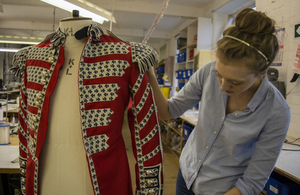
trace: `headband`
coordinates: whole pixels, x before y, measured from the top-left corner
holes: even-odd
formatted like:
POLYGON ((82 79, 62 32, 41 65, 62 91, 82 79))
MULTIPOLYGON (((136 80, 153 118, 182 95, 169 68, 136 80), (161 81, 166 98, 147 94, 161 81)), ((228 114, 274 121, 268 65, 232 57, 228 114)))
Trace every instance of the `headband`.
POLYGON ((256 51, 265 59, 268 64, 269 62, 269 61, 267 57, 259 50, 253 46, 246 42, 242 40, 232 36, 228 35, 224 35, 224 37, 227 37, 233 39, 242 43, 248 46, 249 47, 250 47, 256 51))

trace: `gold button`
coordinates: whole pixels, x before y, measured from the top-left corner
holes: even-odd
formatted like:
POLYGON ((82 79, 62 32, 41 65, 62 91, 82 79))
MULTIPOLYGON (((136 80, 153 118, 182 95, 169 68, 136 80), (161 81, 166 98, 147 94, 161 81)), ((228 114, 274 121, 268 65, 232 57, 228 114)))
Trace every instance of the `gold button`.
POLYGON ((21 184, 24 185, 25 185, 25 178, 23 176, 21 179, 21 184))
POLYGON ((32 116, 33 123, 34 121, 36 123, 37 122, 37 118, 34 116, 32 116))
POLYGON ((151 179, 146 181, 148 187, 149 187, 153 186, 154 182, 155 181, 151 179))
POLYGON ((45 71, 42 72, 42 77, 45 78, 49 77, 49 73, 45 71))
POLYGON ((146 172, 146 176, 152 176, 153 174, 154 173, 150 170, 147 170, 146 172))
POLYGON ((204 148, 208 149, 210 147, 207 146, 204 148))
POLYGON ((197 175, 196 171, 194 174, 195 175, 197 175))
POLYGON ((35 142, 33 140, 31 143, 31 147, 34 148, 35 148, 35 142))
POLYGON ((21 169, 21 174, 24 175, 25 175, 25 169, 21 169))
POLYGON ((216 131, 212 132, 215 134, 216 134, 216 131))
POLYGON ((238 116, 237 112, 236 114, 235 112, 235 116, 238 116))
POLYGON ((34 125, 31 125, 31 130, 35 131, 36 130, 34 125))
POLYGON ((48 62, 51 63, 55 62, 54 61, 54 58, 52 57, 50 57, 48 62))
POLYGON ((41 93, 37 93, 36 96, 37 99, 40 100, 42 99, 42 94, 41 93))
POLYGON ((55 49, 52 49, 50 52, 51 55, 54 55, 55 53, 55 49))
POLYGON ((41 80, 42 85, 46 85, 46 80, 44 79, 41 80))
POLYGON ((38 101, 35 102, 36 107, 39 107, 40 106, 40 102, 38 101))
POLYGON ((199 160, 199 164, 200 163, 203 161, 199 160))
POLYGON ((155 195, 155 190, 153 189, 149 189, 148 191, 148 195, 155 195))
POLYGON ((224 120, 224 117, 222 117, 222 120, 224 120))

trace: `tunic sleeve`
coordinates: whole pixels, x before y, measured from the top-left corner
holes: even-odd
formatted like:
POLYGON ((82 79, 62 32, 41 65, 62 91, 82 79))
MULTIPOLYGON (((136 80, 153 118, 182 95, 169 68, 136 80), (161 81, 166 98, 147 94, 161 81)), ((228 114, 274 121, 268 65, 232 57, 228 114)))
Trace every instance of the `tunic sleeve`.
POLYGON ((146 50, 142 50, 143 45, 137 45, 136 43, 135 47, 135 54, 132 54, 133 61, 135 61, 134 66, 131 67, 130 85, 131 99, 128 112, 128 123, 130 131, 131 131, 133 152, 136 159, 136 164, 135 168, 136 172, 136 188, 137 186, 136 194, 140 195, 143 194, 152 194, 163 195, 163 156, 160 129, 158 119, 157 111, 151 88, 146 75, 145 76, 144 71, 153 65, 158 59, 155 51, 146 45, 144 48, 146 50), (140 50, 136 50, 137 47, 140 50))
POLYGON ((23 48, 16 53, 13 57, 13 67, 10 69, 14 75, 20 78, 22 77, 25 69, 26 63, 26 57, 29 51, 32 47, 33 46, 31 46, 23 48))

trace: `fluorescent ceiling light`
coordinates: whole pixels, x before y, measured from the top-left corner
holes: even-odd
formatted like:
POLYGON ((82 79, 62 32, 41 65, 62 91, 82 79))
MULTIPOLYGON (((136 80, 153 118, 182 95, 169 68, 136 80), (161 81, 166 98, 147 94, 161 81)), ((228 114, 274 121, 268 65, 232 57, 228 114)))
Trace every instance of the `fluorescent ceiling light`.
POLYGON ((4 43, 17 44, 30 44, 34 45, 38 44, 44 40, 44 38, 38 37, 31 37, 23 36, 7 35, 0 35, 0 43, 4 43))
POLYGON ((20 49, 15 48, 0 48, 0 52, 16 52, 20 49))
POLYGON ((102 24, 104 21, 108 21, 111 20, 112 22, 116 22, 115 21, 114 17, 111 16, 111 13, 87 1, 83 0, 67 0, 69 1, 61 0, 39 0, 44 2, 67 11, 70 12, 74 10, 78 10, 80 16, 92 18, 93 22, 94 21, 102 24))
POLYGON ((17 44, 28 44, 32 45, 30 44, 34 45, 38 44, 41 42, 36 42, 24 41, 20 41, 6 40, 0 40, 0 43, 4 43, 17 44))

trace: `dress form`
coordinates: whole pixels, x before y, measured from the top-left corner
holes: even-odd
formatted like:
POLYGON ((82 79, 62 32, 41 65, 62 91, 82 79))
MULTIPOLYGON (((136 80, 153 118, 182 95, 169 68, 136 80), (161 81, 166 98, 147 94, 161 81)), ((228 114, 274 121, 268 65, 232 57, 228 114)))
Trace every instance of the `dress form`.
POLYGON ((49 124, 46 137, 41 154, 39 164, 40 168, 39 175, 39 181, 40 185, 39 192, 41 195, 54 194, 70 194, 77 195, 94 194, 87 163, 85 150, 83 144, 81 128, 81 122, 79 102, 78 81, 78 68, 82 52, 86 42, 87 38, 79 40, 75 39, 75 33, 82 28, 91 24, 92 20, 89 18, 74 18, 61 19, 60 24, 60 29, 67 35, 64 47, 65 62, 59 73, 57 85, 52 95, 49 110, 49 116, 48 120, 49 124))

